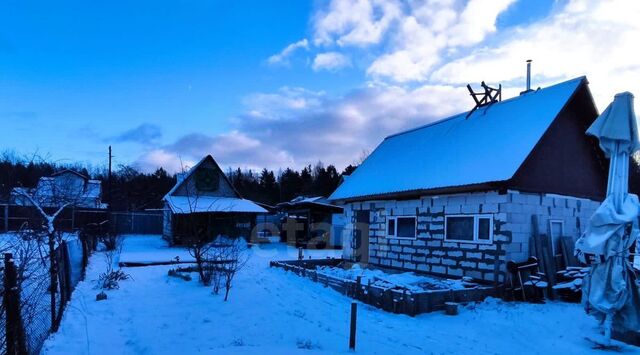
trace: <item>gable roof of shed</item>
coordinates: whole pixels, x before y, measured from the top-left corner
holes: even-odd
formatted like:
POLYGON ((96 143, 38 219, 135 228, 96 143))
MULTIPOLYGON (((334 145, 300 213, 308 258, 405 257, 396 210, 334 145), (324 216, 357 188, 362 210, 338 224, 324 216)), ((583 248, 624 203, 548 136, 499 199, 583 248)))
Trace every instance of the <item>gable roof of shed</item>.
POLYGON ((237 198, 242 198, 240 194, 233 185, 229 179, 219 166, 213 157, 209 154, 203 158, 196 164, 187 171, 183 173, 182 180, 178 176, 178 180, 171 190, 165 195, 165 199, 175 193, 175 191, 185 183, 205 161, 209 161, 213 163, 217 167, 220 172, 222 176, 232 189, 237 198))
POLYGON ((330 196, 330 200, 356 199, 365 197, 424 190, 439 189, 505 181, 512 178, 552 123, 582 84, 588 84, 584 76, 530 92, 478 109, 467 119, 466 112, 426 125, 387 137, 337 190, 330 196))
POLYGON ((195 165, 186 172, 180 181, 177 181, 173 188, 164 196, 163 200, 166 201, 172 212, 178 214, 183 214, 205 212, 224 212, 267 213, 268 211, 254 202, 243 198, 239 193, 211 155, 207 155, 195 165), (236 197, 222 197, 200 196, 190 198, 187 196, 174 196, 175 191, 186 182, 205 161, 211 161, 219 170, 223 179, 227 182, 232 189, 236 197))

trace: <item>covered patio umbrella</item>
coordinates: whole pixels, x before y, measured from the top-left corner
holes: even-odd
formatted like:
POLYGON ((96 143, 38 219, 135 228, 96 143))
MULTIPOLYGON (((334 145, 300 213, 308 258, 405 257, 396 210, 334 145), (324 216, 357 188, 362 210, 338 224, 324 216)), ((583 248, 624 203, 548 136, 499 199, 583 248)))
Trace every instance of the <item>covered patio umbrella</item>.
POLYGON ((629 260, 630 250, 638 236, 638 215, 640 208, 637 195, 628 194, 629 156, 640 148, 637 124, 633 106, 633 95, 627 91, 616 95, 614 100, 589 128, 586 133, 597 137, 601 148, 610 162, 606 199, 593 215, 584 235, 576 242, 576 252, 581 259, 589 258, 593 263, 590 273, 585 279, 583 285, 583 299, 587 312, 594 315, 600 320, 604 329, 605 345, 610 342, 612 328, 619 332, 640 331, 640 296, 632 266, 629 260))

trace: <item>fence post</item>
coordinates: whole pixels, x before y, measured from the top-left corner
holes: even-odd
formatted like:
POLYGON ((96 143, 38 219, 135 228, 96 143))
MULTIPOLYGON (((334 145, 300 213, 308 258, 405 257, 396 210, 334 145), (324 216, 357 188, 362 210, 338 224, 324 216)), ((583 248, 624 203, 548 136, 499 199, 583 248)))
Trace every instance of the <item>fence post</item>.
POLYGON ((26 345, 20 307, 20 291, 18 285, 16 268, 11 253, 5 253, 4 257, 5 271, 4 280, 5 296, 3 301, 5 305, 6 315, 6 346, 7 354, 11 355, 18 354, 27 354, 26 345))
POLYGON ((351 307, 350 328, 349 344, 349 348, 351 351, 355 351, 356 343, 356 333, 357 311, 357 304, 356 302, 352 302, 351 307))
POLYGON ((56 320, 56 294, 58 286, 57 279, 58 278, 56 265, 57 261, 54 237, 52 233, 49 233, 48 237, 49 253, 49 258, 50 266, 49 264, 50 287, 49 291, 50 295, 50 306, 51 328, 51 332, 57 331, 56 320))
POLYGON ((7 204, 5 205, 4 206, 4 231, 7 232, 9 231, 9 205, 7 204))
POLYGON ((71 264, 70 259, 69 248, 67 242, 63 241, 60 245, 61 251, 61 260, 63 264, 62 271, 64 272, 63 275, 65 279, 65 290, 66 292, 65 301, 69 301, 72 291, 73 287, 71 283, 71 264))

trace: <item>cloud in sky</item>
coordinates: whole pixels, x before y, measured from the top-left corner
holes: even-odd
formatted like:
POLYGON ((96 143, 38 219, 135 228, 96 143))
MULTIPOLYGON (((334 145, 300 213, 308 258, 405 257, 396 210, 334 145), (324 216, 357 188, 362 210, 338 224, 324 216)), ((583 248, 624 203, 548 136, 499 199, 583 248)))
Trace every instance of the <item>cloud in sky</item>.
POLYGON ((298 49, 309 49, 309 43, 307 39, 302 39, 287 46, 279 53, 273 55, 266 60, 269 65, 277 65, 288 64, 290 56, 294 54, 298 49))
POLYGON ((317 54, 312 64, 312 70, 317 71, 325 70, 333 72, 352 65, 349 58, 343 54, 336 52, 326 52, 317 54))
POLYGON ((162 132, 161 128, 157 125, 148 123, 143 123, 136 127, 128 130, 124 132, 113 138, 114 141, 119 142, 131 142, 143 144, 149 144, 154 143, 159 140, 162 136, 162 132))
MULTIPOLYGON (((502 28, 497 27, 498 20, 513 4, 514 0, 435 0, 413 1, 387 0, 333 0, 312 15, 310 41, 292 43, 281 54, 284 61, 296 48, 303 47, 316 57, 308 70, 346 70, 361 71, 366 78, 362 85, 340 96, 301 88, 284 87, 274 92, 253 93, 245 98, 243 112, 232 118, 233 131, 218 135, 188 135, 160 149, 165 154, 196 160, 210 152, 224 165, 256 167, 298 167, 320 160, 342 167, 356 160, 363 149, 371 150, 387 135, 470 109, 472 104, 464 87, 467 83, 503 83, 504 97, 514 96, 524 88, 525 59, 533 59, 533 86, 544 86, 581 75, 588 75, 597 105, 603 109, 618 91, 639 92, 640 65, 635 56, 640 35, 640 1, 623 1, 569 0, 555 5, 546 17, 525 24, 502 28), (356 64, 347 58, 360 58, 356 64)), ((154 162, 161 161, 162 154, 153 151, 154 162)))

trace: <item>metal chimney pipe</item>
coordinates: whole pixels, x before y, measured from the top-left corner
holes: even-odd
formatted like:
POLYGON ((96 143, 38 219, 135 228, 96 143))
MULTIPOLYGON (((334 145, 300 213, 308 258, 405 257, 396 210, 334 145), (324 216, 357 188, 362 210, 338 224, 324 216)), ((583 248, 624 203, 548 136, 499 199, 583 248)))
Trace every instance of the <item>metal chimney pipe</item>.
POLYGON ((532 60, 530 59, 529 59, 525 62, 527 62, 527 66, 526 85, 526 91, 530 91, 531 89, 531 64, 532 60))

